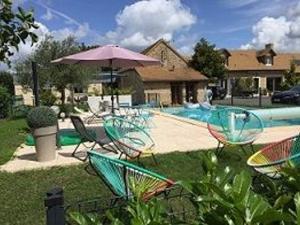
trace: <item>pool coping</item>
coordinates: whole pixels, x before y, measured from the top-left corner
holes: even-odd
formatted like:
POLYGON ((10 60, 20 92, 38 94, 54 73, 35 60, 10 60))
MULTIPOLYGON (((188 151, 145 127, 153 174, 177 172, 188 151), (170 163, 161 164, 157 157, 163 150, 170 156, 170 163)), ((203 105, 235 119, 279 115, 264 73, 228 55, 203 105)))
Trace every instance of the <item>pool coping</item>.
POLYGON ((156 115, 157 115, 169 118, 182 122, 197 126, 204 128, 207 128, 207 123, 199 121, 198 121, 191 119, 178 116, 170 114, 170 113, 163 112, 158 110, 151 110, 151 112, 155 114, 156 115))
MULTIPOLYGON (((182 122, 197 126, 204 128, 207 128, 207 123, 205 122, 198 121, 191 119, 178 116, 170 114, 170 113, 159 111, 159 109, 155 109, 157 110, 149 110, 156 115, 157 115, 165 117, 176 120, 182 122)), ((299 128, 300 126, 300 125, 293 125, 289 126, 282 126, 268 127, 264 127, 263 130, 266 131, 272 131, 275 129, 282 128, 286 129, 287 128, 292 128, 290 127, 299 128)))

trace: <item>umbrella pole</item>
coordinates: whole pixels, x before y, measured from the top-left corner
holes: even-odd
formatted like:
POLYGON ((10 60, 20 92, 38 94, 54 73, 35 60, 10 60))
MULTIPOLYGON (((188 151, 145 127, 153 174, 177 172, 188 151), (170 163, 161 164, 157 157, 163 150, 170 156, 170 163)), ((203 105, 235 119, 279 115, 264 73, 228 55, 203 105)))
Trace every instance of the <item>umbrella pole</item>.
POLYGON ((112 109, 111 111, 113 115, 114 112, 114 100, 113 85, 113 70, 112 63, 112 59, 110 59, 110 70, 111 68, 110 73, 111 88, 111 101, 112 109))

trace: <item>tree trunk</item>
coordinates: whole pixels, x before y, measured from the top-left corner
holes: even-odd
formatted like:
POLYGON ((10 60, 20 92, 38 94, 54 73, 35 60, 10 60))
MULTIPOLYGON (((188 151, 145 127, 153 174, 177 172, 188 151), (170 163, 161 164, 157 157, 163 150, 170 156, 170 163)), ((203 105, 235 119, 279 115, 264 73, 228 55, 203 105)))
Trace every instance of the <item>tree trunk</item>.
POLYGON ((65 88, 63 88, 60 90, 61 96, 61 102, 63 106, 65 103, 65 96, 66 98, 65 93, 65 88))
POLYGON ((72 85, 70 85, 70 90, 71 104, 73 108, 74 106, 74 86, 72 85))

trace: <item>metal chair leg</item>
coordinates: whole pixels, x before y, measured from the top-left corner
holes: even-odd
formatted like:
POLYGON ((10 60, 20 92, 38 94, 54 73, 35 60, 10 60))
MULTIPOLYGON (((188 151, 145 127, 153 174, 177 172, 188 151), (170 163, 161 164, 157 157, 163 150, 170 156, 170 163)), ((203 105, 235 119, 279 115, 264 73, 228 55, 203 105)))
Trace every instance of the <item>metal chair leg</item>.
POLYGON ((156 166, 157 164, 158 166, 158 162, 154 154, 152 153, 151 153, 153 160, 156 166))
POLYGON ((221 144, 223 143, 219 142, 218 141, 218 145, 216 149, 216 156, 220 156, 223 151, 225 147, 225 146, 224 144, 221 148, 221 144))
POLYGON ((75 154, 79 147, 82 143, 81 141, 76 147, 72 153, 72 156, 76 158, 75 154))

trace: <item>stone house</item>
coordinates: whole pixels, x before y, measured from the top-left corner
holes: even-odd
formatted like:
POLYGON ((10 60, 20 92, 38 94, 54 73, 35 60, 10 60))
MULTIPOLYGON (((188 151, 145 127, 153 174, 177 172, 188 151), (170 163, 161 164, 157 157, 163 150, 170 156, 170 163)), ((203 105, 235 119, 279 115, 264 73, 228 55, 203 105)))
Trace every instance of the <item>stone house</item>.
POLYGON ((120 72, 123 75, 120 80, 119 84, 120 88, 127 87, 132 87, 133 91, 132 98, 133 104, 140 104, 154 102, 166 105, 179 105, 185 102, 198 102, 204 100, 204 94, 208 79, 204 75, 188 66, 187 60, 172 47, 167 41, 161 39, 156 42, 144 50, 141 53, 158 59, 162 62, 160 66, 140 67, 125 70, 120 72))
POLYGON ((263 90, 263 93, 272 93, 279 90, 280 84, 283 80, 285 71, 289 70, 292 62, 296 65, 296 72, 300 74, 300 53, 284 53, 276 52, 273 47, 273 44, 266 44, 264 49, 256 50, 231 50, 221 49, 220 51, 225 59, 225 63, 228 70, 227 75, 226 81, 221 85, 227 88, 227 94, 230 95, 232 85, 237 78, 242 78, 251 77, 253 80, 254 89, 257 90, 260 88, 263 90))

